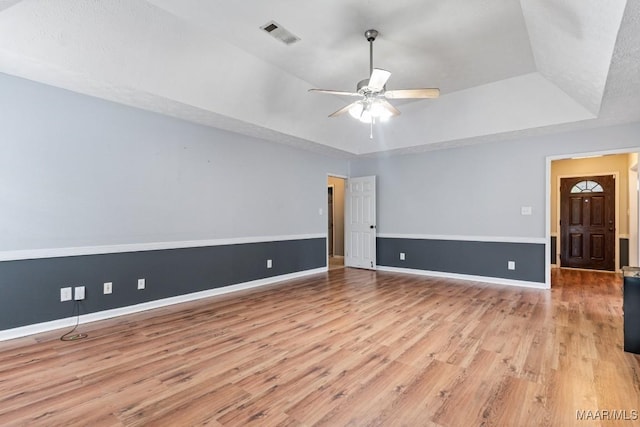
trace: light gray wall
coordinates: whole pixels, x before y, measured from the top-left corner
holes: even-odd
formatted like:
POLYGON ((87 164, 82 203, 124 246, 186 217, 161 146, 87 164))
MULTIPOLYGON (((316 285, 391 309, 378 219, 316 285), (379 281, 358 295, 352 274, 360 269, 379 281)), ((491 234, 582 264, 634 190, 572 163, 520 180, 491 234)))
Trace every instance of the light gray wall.
POLYGON ((379 233, 521 237, 545 237, 546 184, 546 156, 625 148, 636 151, 640 145, 640 122, 635 124, 503 141, 409 155, 390 156, 354 160, 349 167, 351 176, 377 175, 377 224, 379 233), (533 216, 522 216, 520 212, 522 206, 532 206, 533 216))
POLYGON ((6 75, 0 73, 0 251, 119 244, 316 233, 326 233, 326 215, 319 216, 319 208, 326 208, 326 173, 347 174, 347 160, 327 157, 286 146, 197 125, 6 75))

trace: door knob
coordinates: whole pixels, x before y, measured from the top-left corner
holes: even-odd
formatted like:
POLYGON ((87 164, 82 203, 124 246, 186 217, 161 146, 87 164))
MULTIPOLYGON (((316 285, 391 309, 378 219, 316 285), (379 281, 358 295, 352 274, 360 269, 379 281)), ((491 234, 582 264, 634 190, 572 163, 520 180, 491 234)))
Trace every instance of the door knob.
POLYGON ((374 229, 377 227, 374 225, 370 225, 370 229, 374 229))

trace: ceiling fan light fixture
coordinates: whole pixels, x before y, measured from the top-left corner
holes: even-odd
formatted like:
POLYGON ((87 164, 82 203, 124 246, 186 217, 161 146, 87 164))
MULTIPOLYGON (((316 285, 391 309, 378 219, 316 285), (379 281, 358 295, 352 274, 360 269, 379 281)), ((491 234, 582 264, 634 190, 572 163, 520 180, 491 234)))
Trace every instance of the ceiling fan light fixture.
POLYGON ((359 118, 360 122, 368 124, 372 123, 372 122, 375 118, 376 117, 372 116, 369 110, 365 109, 359 118))
POLYGON ((362 122, 368 124, 372 122, 376 117, 372 112, 372 102, 368 100, 362 100, 354 102, 348 111, 351 116, 356 119, 362 122))
POLYGON ((384 105, 380 100, 374 99, 369 99, 367 100, 362 100, 354 102, 348 110, 350 115, 363 123, 369 124, 378 121, 385 122, 393 115, 390 111, 386 109, 384 105))
POLYGON ((370 109, 371 116, 383 122, 385 122, 392 117, 392 113, 386 108, 382 102, 376 100, 371 104, 370 109))
POLYGON ((365 109, 365 106, 363 101, 357 101, 353 103, 352 104, 348 111, 351 116, 356 119, 361 119, 361 117, 365 109))

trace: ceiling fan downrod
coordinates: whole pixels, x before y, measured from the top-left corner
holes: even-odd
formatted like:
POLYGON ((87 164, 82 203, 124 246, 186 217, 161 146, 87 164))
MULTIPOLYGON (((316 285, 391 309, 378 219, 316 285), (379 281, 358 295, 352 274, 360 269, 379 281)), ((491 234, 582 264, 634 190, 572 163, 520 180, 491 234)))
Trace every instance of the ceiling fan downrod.
POLYGON ((373 43, 378 35, 379 34, 377 30, 373 29, 368 29, 364 34, 370 45, 370 64, 369 75, 371 75, 373 71, 373 43))

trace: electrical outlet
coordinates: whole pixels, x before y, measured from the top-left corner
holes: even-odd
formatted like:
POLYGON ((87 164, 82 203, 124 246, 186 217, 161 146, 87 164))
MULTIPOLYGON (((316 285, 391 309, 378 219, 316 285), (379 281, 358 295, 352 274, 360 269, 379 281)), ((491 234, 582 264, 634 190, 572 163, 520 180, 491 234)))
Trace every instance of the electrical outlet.
POLYGON ((273 264, 271 259, 268 259, 266 265, 268 269, 271 269, 273 264))
POLYGON ((106 294, 111 294, 112 292, 112 282, 105 282, 103 286, 103 293, 106 294))
POLYGON ((143 278, 139 278, 137 282, 137 289, 140 290, 145 289, 146 285, 146 280, 143 278))
POLYGON ((516 269, 515 265, 515 261, 508 261, 508 270, 514 270, 516 269))
POLYGON ((405 259, 405 253, 403 253, 401 252, 399 256, 401 258, 399 259, 404 261, 405 259))
POLYGON ((74 300, 84 300, 85 298, 85 286, 78 286, 74 288, 74 300))
POLYGON ((61 302, 68 301, 72 300, 72 288, 70 287, 60 288, 60 300, 61 302))

